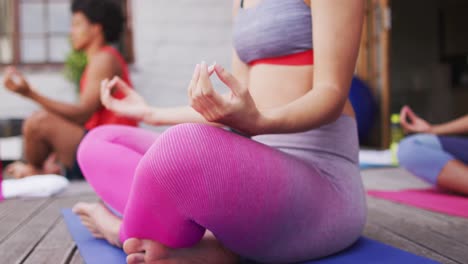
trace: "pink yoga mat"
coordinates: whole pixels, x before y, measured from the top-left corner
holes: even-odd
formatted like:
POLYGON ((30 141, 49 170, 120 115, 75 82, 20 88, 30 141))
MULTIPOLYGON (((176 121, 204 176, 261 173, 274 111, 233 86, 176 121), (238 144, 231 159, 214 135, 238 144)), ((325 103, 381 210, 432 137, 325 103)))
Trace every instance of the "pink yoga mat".
POLYGON ((371 196, 404 204, 414 206, 416 207, 450 215, 468 218, 468 198, 453 194, 446 193, 436 189, 413 189, 398 191, 368 191, 367 193, 371 196))

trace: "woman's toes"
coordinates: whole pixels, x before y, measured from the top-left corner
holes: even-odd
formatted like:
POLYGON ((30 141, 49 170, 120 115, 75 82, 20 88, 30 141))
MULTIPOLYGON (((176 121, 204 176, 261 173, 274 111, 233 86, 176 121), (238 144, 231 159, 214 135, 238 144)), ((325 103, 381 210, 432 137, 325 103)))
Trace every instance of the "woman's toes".
POLYGON ((73 213, 81 215, 82 214, 89 214, 89 213, 91 210, 93 205, 91 204, 80 202, 76 204, 75 204, 72 209, 73 213))
POLYGON ((143 244, 142 240, 134 238, 130 238, 124 242, 123 248, 125 253, 129 255, 135 253, 139 253, 144 251, 143 244))
POLYGON ((126 259, 127 260, 127 264, 140 264, 145 262, 145 257, 144 253, 134 253, 129 255, 128 255, 126 259))
POLYGON ((150 240, 142 240, 142 247, 146 255, 146 260, 154 261, 157 260, 163 259, 169 257, 169 256, 173 250, 158 242, 150 240))

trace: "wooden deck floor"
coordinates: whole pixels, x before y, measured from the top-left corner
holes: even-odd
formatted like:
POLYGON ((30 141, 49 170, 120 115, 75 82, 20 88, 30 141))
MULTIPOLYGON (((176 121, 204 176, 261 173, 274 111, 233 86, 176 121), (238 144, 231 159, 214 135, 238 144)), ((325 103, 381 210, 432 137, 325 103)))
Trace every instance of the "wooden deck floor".
MULTIPOLYGON (((82 264, 83 262, 68 232, 60 214, 60 209, 70 207, 78 201, 93 201, 98 199, 87 184, 83 182, 74 183, 66 192, 54 198, 29 200, 13 200, 0 203, 0 264, 17 264, 21 263, 30 264, 82 264)), ((368 197, 369 213, 368 222, 365 231, 365 236, 372 238, 416 254, 434 259, 444 263, 468 263, 468 220, 430 212, 368 197)), ((418 187, 425 187, 424 183, 409 175, 401 169, 363 170, 363 176, 366 187, 374 189, 396 189, 418 187)))

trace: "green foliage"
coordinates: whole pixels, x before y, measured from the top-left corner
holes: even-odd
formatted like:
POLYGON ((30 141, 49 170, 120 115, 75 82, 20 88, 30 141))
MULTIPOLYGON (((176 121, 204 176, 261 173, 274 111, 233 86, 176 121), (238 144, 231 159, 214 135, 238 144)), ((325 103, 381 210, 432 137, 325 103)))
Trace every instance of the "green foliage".
POLYGON ((81 77, 85 69, 87 63, 87 59, 85 53, 72 50, 68 55, 65 61, 65 72, 64 70, 65 77, 75 84, 77 87, 78 90, 81 77))

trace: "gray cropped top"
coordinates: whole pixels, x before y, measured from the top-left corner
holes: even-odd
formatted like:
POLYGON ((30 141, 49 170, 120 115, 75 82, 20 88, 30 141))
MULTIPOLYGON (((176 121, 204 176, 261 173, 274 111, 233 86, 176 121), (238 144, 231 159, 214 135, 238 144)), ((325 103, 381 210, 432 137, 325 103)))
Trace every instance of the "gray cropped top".
POLYGON ((274 58, 303 52, 312 50, 312 23, 310 7, 302 0, 261 0, 255 7, 244 9, 242 0, 241 7, 234 22, 233 35, 234 46, 240 59, 245 63, 249 64, 257 60, 268 58, 274 58))

